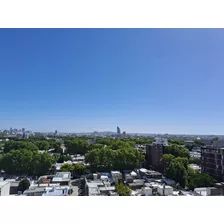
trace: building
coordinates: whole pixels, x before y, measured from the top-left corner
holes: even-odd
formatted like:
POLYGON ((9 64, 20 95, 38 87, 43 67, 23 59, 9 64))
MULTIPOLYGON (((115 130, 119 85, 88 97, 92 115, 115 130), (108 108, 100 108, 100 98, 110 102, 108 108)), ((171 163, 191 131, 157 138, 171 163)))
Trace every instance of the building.
POLYGON ((70 183, 71 177, 71 173, 69 172, 58 172, 54 175, 56 176, 54 178, 53 176, 52 183, 56 183, 55 184, 57 183, 61 185, 59 186, 63 186, 71 184, 70 183))
POLYGON ((164 138, 155 138, 155 144, 160 144, 164 146, 168 146, 168 139, 164 138))
POLYGON ((117 125, 117 135, 120 135, 121 134, 121 130, 117 125))
POLYGON ((190 140, 187 140, 184 142, 185 146, 194 146, 195 145, 194 141, 190 140))
POLYGON ((206 173, 212 176, 218 181, 223 181, 224 179, 224 148, 214 149, 216 148, 210 147, 202 147, 201 150, 201 171, 202 173, 206 173))
POLYGON ((173 195, 173 188, 170 186, 168 186, 164 184, 165 185, 160 185, 157 187, 157 191, 160 196, 168 196, 173 195))
POLYGON ((9 196, 10 190, 10 182, 6 181, 0 181, 0 196, 9 196))
POLYGON ((162 167, 161 161, 163 154, 164 146, 163 144, 159 144, 154 143, 146 145, 146 166, 150 168, 152 168, 156 170, 162 171, 163 168, 162 167))
POLYGON ((223 148, 224 146, 224 140, 213 140, 213 145, 212 143, 213 148, 223 148))
POLYGON ((195 193, 200 196, 220 196, 220 192, 219 189, 218 189, 214 187, 205 187, 203 188, 196 188, 194 189, 194 193, 195 193))

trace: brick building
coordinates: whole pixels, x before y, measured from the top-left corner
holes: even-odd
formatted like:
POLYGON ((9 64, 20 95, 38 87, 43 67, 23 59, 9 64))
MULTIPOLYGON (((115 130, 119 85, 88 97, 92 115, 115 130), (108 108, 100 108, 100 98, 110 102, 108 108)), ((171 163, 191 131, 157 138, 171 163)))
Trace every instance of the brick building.
POLYGON ((164 145, 163 144, 159 144, 154 143, 146 145, 146 164, 148 168, 152 168, 161 172, 163 169, 161 161, 163 154, 164 149, 164 145))
POLYGON ((224 179, 224 148, 203 147, 202 147, 201 150, 201 171, 202 173, 206 173, 212 176, 218 181, 223 181, 224 179))

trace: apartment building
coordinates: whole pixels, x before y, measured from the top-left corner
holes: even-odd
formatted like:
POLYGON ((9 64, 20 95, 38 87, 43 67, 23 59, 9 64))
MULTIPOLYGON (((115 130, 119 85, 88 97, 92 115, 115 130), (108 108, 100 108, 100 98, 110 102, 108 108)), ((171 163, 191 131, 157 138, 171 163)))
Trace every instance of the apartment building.
POLYGON ((201 150, 201 171, 202 173, 206 173, 212 176, 218 181, 223 181, 224 179, 224 148, 205 147, 202 147, 201 150))
POLYGON ((146 145, 146 158, 147 166, 148 168, 152 168, 159 171, 162 171, 162 168, 161 159, 163 155, 164 146, 165 145, 161 144, 151 143, 153 144, 146 145))

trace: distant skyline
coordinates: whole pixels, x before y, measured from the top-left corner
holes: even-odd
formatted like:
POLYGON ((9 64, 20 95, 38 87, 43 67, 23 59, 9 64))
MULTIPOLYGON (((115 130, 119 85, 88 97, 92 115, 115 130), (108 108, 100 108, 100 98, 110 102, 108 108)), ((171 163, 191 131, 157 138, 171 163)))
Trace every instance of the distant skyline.
POLYGON ((129 133, 158 133, 191 134, 224 134, 224 110, 222 93, 224 80, 224 29, 218 29, 0 29, 0 74, 1 79, 0 98, 0 129, 8 129, 12 127, 22 127, 36 131, 82 132, 103 131, 116 131, 116 126, 129 133))

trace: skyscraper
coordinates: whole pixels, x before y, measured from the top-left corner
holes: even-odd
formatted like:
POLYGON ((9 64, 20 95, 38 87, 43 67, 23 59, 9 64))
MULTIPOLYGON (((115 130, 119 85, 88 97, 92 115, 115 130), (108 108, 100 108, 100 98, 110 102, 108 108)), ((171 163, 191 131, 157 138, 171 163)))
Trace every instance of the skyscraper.
POLYGON ((121 134, 121 130, 117 125, 117 135, 120 135, 121 134))

